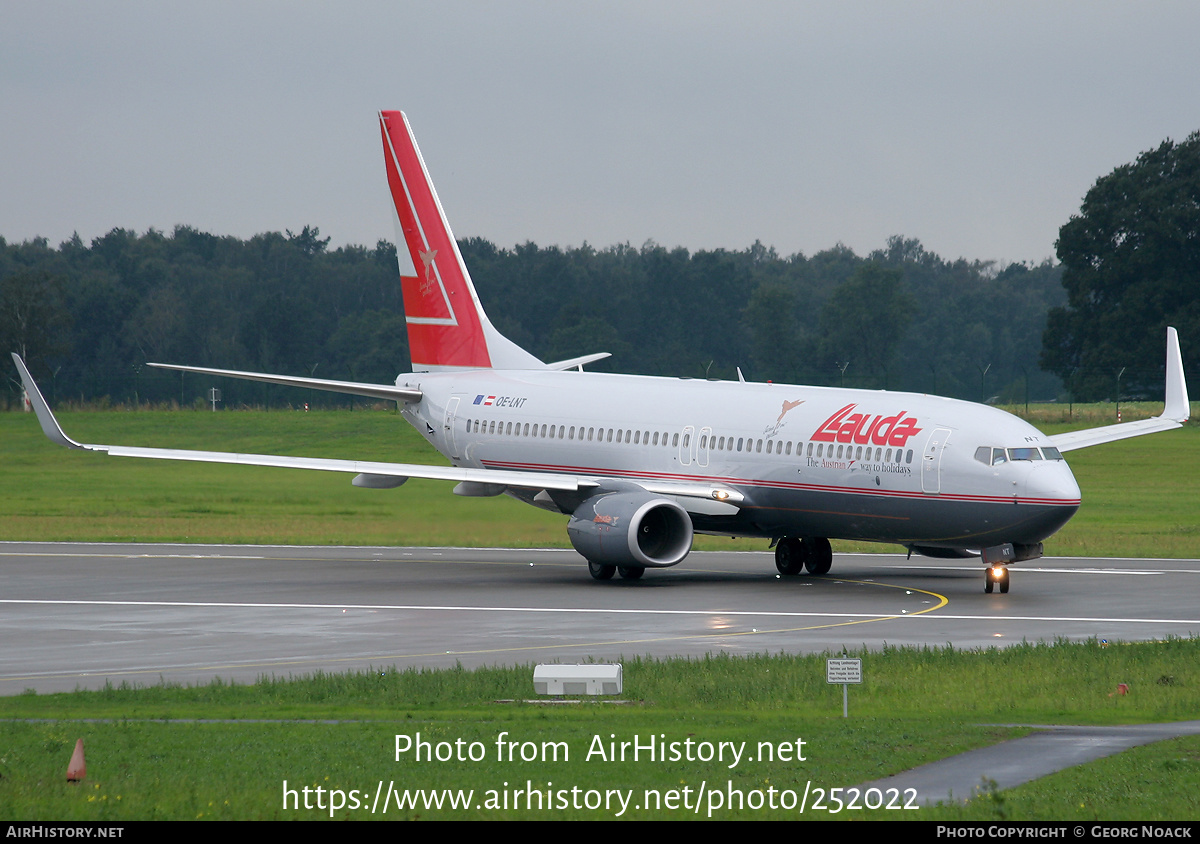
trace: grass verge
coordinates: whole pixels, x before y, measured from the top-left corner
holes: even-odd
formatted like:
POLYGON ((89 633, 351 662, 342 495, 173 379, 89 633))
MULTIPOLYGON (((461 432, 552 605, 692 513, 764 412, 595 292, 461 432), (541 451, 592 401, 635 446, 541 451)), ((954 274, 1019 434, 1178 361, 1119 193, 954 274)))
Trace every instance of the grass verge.
POLYGON ((1010 723, 1121 723, 1186 719, 1200 709, 1200 641, 1173 640, 1131 645, 1065 642, 978 651, 902 648, 863 653, 865 684, 850 691, 851 719, 841 719, 841 689, 824 683, 824 657, 791 655, 626 661, 626 704, 530 705, 531 667, 366 672, 295 679, 266 678, 253 685, 163 686, 0 698, 0 719, 0 735, 0 816, 11 819, 104 820, 139 819, 415 818, 500 819, 707 818, 732 819, 830 818, 1191 820, 1200 815, 1200 739, 1186 739, 1089 765, 1011 791, 986 793, 966 807, 799 812, 781 805, 805 789, 847 787, 1026 732, 1010 723), (780 808, 713 805, 712 789, 778 796, 780 808), (81 785, 64 783, 65 768, 77 737, 86 741, 89 775, 81 785), (380 785, 419 804, 372 814, 369 808, 380 785), (629 759, 634 741, 667 746, 667 760, 629 759), (416 745, 418 732, 431 758, 418 760, 410 748, 397 755, 397 737, 416 745), (330 788, 347 800, 340 810, 329 812, 330 788), (473 792, 466 809, 445 802, 467 791, 473 792), (708 792, 698 813, 682 806, 708 792), (1118 681, 1129 685, 1129 695, 1114 694, 1118 681), (437 793, 441 808, 422 802, 437 793), (622 812, 619 795, 633 795, 622 812))

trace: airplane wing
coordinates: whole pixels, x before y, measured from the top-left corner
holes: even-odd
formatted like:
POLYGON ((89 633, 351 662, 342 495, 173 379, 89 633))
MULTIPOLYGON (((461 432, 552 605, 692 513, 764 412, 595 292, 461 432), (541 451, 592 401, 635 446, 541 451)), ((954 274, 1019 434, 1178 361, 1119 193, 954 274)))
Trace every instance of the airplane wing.
MULTIPOLYGON (((599 491, 605 487, 605 478, 561 473, 534 472, 287 456, 80 443, 65 434, 20 356, 12 353, 22 382, 44 433, 54 443, 68 448, 100 452, 113 456, 303 469, 355 474, 358 486, 395 486, 409 478, 444 480, 532 490, 599 491)), ((703 483, 664 483, 648 482, 639 484, 649 492, 682 497, 686 508, 693 501, 696 512, 711 513, 714 507, 735 509, 745 498, 735 490, 703 483)), ((411 401, 420 399, 420 391, 391 388, 397 395, 356 394, 411 401), (401 399, 399 393, 416 394, 401 399)), ((182 367, 167 367, 237 377, 260 374, 182 367)), ((305 386, 318 379, 291 378, 283 376, 263 376, 282 379, 271 383, 305 386)), ((350 384, 354 387, 371 386, 350 384)))
POLYGON ((1165 402, 1163 414, 1149 419, 1053 435, 1048 438, 1055 447, 1064 452, 1151 433, 1179 428, 1189 417, 1190 407, 1176 328, 1167 327, 1165 402))
POLYGON ((351 382, 209 368, 176 365, 148 362, 148 366, 164 369, 228 377, 274 384, 320 390, 409 403, 421 401, 422 393, 418 390, 391 385, 351 382))

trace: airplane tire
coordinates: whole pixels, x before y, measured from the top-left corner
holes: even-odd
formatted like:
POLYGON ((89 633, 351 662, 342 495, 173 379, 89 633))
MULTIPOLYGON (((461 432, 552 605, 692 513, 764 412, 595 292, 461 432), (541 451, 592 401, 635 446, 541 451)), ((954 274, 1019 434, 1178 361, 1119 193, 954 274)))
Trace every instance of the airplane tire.
POLYGON ((799 574, 804 569, 804 553, 805 549, 802 540, 795 537, 784 537, 776 544, 775 555, 776 567, 780 574, 790 576, 799 574))
POLYGON ((589 572, 593 579, 600 581, 610 580, 616 572, 616 567, 612 565, 608 565, 588 560, 588 566, 589 572))
POLYGON ((805 566, 810 574, 821 575, 828 573, 832 564, 832 550, 828 539, 819 537, 805 540, 804 544, 806 548, 805 561, 805 566))
POLYGON ((1006 569, 999 583, 999 590, 1001 594, 1005 594, 1009 593, 1010 577, 1009 573, 1006 569))
POLYGON ((985 581, 984 590, 986 594, 991 594, 994 588, 994 584, 989 572, 985 572, 985 581))
POLYGON ((645 572, 645 567, 618 567, 618 572, 621 578, 625 580, 636 580, 641 578, 645 572))

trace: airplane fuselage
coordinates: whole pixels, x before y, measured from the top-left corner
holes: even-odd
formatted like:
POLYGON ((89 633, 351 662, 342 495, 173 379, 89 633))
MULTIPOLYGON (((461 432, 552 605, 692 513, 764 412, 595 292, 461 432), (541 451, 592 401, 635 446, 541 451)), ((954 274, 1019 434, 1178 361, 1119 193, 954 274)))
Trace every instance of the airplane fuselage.
MULTIPOLYGON (((1070 469, 1045 436, 1023 420, 989 406, 919 394, 788 385, 566 372, 482 370, 404 374, 396 385, 420 390, 424 398, 402 412, 455 466, 578 475, 638 482, 707 482, 732 487, 746 497, 739 507, 681 498, 698 532, 775 538, 792 535, 893 542, 936 548, 978 548, 1005 542, 1036 544, 1061 528, 1078 509, 1081 494, 1070 469)), ((569 512, 573 503, 559 498, 562 511, 569 512)), ((533 494, 516 496, 532 502, 533 494)))

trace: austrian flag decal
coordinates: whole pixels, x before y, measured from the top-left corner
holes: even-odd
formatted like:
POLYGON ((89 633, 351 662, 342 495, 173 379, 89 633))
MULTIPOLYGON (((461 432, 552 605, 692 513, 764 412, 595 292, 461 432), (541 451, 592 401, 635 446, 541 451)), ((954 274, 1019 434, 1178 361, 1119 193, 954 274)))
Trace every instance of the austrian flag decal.
POLYGON ((818 442, 856 443, 861 445, 872 444, 880 446, 904 447, 911 437, 923 430, 917 426, 915 417, 905 417, 905 410, 891 416, 851 413, 858 405, 850 404, 840 409, 830 417, 813 433, 811 440, 818 442))

